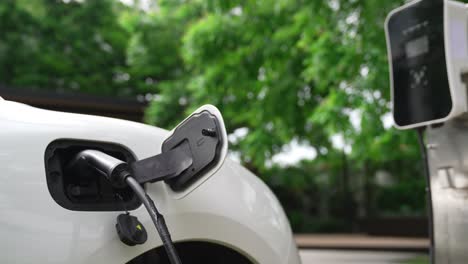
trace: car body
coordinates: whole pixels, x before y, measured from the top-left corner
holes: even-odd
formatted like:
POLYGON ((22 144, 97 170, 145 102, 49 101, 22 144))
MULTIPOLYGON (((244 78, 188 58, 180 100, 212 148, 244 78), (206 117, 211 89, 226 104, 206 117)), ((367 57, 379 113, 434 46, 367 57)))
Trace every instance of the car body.
MULTIPOLYGON (((77 211, 64 208, 52 198, 46 181, 44 155, 48 145, 58 139, 72 139, 114 143, 124 146, 139 160, 160 153, 161 145, 169 131, 139 123, 110 118, 43 110, 19 103, 4 100, 0 98, 0 178, 2 182, 0 186, 0 233, 2 237, 0 263, 123 263, 131 261, 140 256, 139 263, 146 263, 141 256, 162 245, 160 240, 143 206, 131 211, 132 215, 136 215, 148 231, 148 241, 142 245, 128 246, 120 241, 115 229, 116 217, 122 211, 77 211)), ((190 191, 181 195, 173 191, 163 182, 146 184, 145 188, 165 217, 174 242, 185 246, 178 248, 182 257, 191 245, 203 244, 205 252, 196 253, 205 257, 208 264, 211 255, 222 254, 215 248, 222 248, 246 258, 252 263, 300 263, 297 250, 289 223, 277 198, 261 180, 236 162, 226 159, 219 170, 190 191)), ((227 257, 225 263, 230 263, 227 257)))

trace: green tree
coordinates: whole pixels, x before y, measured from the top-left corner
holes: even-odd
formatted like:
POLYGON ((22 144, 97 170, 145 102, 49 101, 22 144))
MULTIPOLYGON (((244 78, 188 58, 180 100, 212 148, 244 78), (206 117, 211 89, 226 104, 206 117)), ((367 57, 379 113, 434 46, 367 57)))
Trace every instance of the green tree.
MULTIPOLYGON (((389 114, 389 85, 384 32, 384 19, 390 10, 404 1, 267 1, 193 1, 186 3, 162 2, 157 18, 151 20, 152 25, 151 34, 156 35, 174 28, 171 43, 178 48, 176 52, 177 63, 169 67, 180 75, 161 80, 154 91, 159 95, 147 111, 147 122, 170 128, 184 116, 202 104, 211 103, 221 108, 230 133, 242 128, 248 131, 246 136, 232 143, 231 148, 241 153, 241 160, 248 168, 259 174, 271 185, 278 181, 278 174, 285 178, 276 189, 279 194, 281 188, 296 194, 282 201, 290 203, 297 196, 302 216, 318 212, 307 206, 307 198, 313 191, 324 187, 313 183, 320 173, 310 167, 327 168, 333 192, 326 203, 339 205, 351 199, 353 175, 365 174, 366 206, 367 214, 375 211, 375 199, 381 200, 382 194, 374 189, 372 177, 378 169, 387 169, 401 181, 421 187, 422 178, 415 135, 410 132, 402 132, 385 126, 382 119, 389 114), (274 155, 282 150, 292 139, 316 147, 319 157, 308 165, 300 164, 293 168, 270 168, 266 166, 274 155), (344 156, 333 149, 331 138, 340 134, 352 151, 344 156), (309 168, 306 173, 307 185, 296 172, 309 168), (298 184, 310 187, 297 190, 298 184), (169 29, 155 30, 169 25, 169 29)), ((407 205, 419 213, 425 202, 422 195, 418 204, 407 205)), ((149 49, 155 42, 144 42, 140 44, 149 49)), ((159 51, 155 57, 163 62, 165 56, 159 51)), ((404 189, 398 188, 386 191, 395 194, 404 189)), ((400 210, 393 205, 387 205, 389 210, 400 210)), ((299 228, 309 228, 298 223, 299 228)))
POLYGON ((111 95, 124 95, 135 94, 131 87, 126 84, 129 78, 126 63, 126 53, 129 34, 119 23, 117 10, 126 8, 117 2, 109 0, 76 2, 72 1, 68 3, 58 0, 41 0, 21 1, 8 0, 0 2, 0 29, 2 33, 0 37, 0 78, 3 84, 15 87, 24 87, 46 89, 53 89, 59 91, 79 91, 111 95))
POLYGON ((154 36, 151 41, 140 41, 135 50, 139 51, 144 63, 134 63, 140 73, 142 68, 153 70, 154 77, 169 76, 158 80, 158 99, 150 107, 147 118, 148 122, 169 127, 186 114, 201 104, 208 103, 214 104, 221 108, 227 121, 229 132, 244 127, 250 131, 235 147, 242 152, 242 160, 260 169, 284 145, 294 139, 306 142, 319 149, 331 149, 330 136, 341 133, 352 148, 351 156, 355 162, 391 160, 404 157, 417 158, 414 136, 384 128, 381 118, 389 112, 389 98, 388 75, 383 25, 386 14, 403 1, 388 1, 384 3, 368 1, 193 1, 188 3, 161 2, 160 10, 145 31, 154 36), (361 117, 359 126, 353 126, 349 116, 353 112, 361 117), (178 75, 160 74, 159 65, 163 65, 178 75), (166 111, 177 105, 178 111, 166 111), (168 44, 172 49, 158 48, 168 44), (166 64, 168 55, 172 60, 166 64), (167 31, 172 35, 166 38, 167 31))
POLYGON ((324 217, 339 216, 339 211, 355 192, 356 184, 364 185, 367 212, 376 211, 376 203, 386 211, 421 211, 425 200, 420 195, 423 179, 420 170, 418 151, 414 133, 397 131, 384 125, 382 118, 390 113, 388 69, 383 25, 386 14, 404 0, 381 1, 359 0, 354 1, 278 0, 237 1, 231 0, 160 0, 148 10, 142 10, 136 6, 127 6, 117 1, 5 0, 0 2, 0 83, 8 86, 55 90, 62 92, 85 92, 103 95, 143 96, 152 101, 146 113, 146 122, 170 129, 194 109, 205 103, 213 104, 221 108, 229 133, 243 131, 248 133, 231 142, 231 149, 239 153, 242 163, 265 179, 287 204, 288 212, 296 228, 307 230, 334 228, 344 223, 336 223, 326 228, 319 222, 315 228, 309 224, 316 214, 324 217), (271 163, 272 157, 292 141, 308 144, 317 150, 317 158, 287 168, 271 163), (381 169, 391 172, 402 185, 374 191, 372 176, 381 169), (348 147, 346 151, 334 148, 331 138, 338 135, 342 137, 348 147), (356 183, 357 175, 364 175, 364 183, 356 183), (405 199, 385 199, 399 196, 405 199))

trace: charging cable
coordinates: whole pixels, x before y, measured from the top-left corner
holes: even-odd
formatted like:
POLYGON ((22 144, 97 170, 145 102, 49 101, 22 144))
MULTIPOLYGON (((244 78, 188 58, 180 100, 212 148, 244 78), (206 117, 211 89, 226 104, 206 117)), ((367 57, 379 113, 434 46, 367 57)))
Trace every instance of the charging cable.
POLYGON ((425 178, 426 183, 427 211, 428 221, 429 229, 428 227, 430 242, 430 263, 435 263, 434 254, 434 246, 433 223, 433 214, 432 201, 431 188, 430 173, 429 169, 427 153, 425 144, 424 139, 424 133, 425 127, 417 128, 417 134, 418 142, 420 149, 423 165, 423 170, 425 178))
POLYGON ((71 162, 71 166, 90 166, 100 173, 116 187, 123 187, 127 186, 131 188, 138 198, 144 205, 150 216, 160 237, 171 264, 182 264, 172 241, 171 237, 163 216, 157 209, 152 199, 147 194, 138 181, 133 177, 128 164, 105 153, 95 150, 85 150, 78 153, 75 159, 71 162))
POLYGON ((126 178, 126 182, 128 185, 134 192, 136 194, 147 210, 154 224, 161 239, 169 259, 172 264, 177 264, 181 263, 180 259, 176 250, 174 246, 163 215, 159 213, 152 199, 148 196, 144 190, 140 185, 134 178, 130 176, 126 178))

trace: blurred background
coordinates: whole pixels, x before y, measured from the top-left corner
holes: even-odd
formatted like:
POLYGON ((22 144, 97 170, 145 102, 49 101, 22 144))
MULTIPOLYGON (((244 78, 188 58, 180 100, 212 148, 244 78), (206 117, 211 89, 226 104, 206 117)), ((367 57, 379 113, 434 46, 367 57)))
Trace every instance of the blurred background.
POLYGON ((103 115, 138 121, 170 129, 196 108, 205 103, 216 105, 224 115, 230 142, 230 157, 244 165, 269 185, 283 204, 295 233, 360 234, 394 237, 427 237, 427 224, 425 213, 425 185, 415 131, 396 131, 392 126, 387 59, 383 22, 389 11, 405 1, 333 0, 327 1, 259 0, 255 1, 199 0, 119 0, 1 0, 0 5, 0 96, 44 108, 64 111, 103 115))

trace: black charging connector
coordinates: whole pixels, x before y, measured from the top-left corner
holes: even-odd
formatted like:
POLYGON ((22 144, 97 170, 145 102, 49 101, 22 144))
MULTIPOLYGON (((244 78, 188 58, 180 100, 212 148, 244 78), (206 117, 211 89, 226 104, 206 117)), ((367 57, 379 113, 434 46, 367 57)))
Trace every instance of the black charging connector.
MULTIPOLYGON (((227 143, 225 128, 221 127, 222 121, 207 109, 193 114, 176 127, 168 138, 162 143, 161 148, 162 153, 139 161, 127 163, 98 150, 84 150, 78 153, 68 165, 70 171, 79 171, 84 168, 93 169, 104 177, 116 188, 129 187, 138 198, 145 206, 157 230, 172 264, 181 263, 173 244, 163 216, 158 211, 154 203, 144 190, 141 185, 150 182, 165 181, 172 190, 179 191, 184 189, 222 162, 225 156, 223 150, 227 143)), ((131 244, 137 244, 141 242, 135 229, 136 219, 121 214, 119 225, 121 238, 124 243, 131 244)))
MULTIPOLYGON (((159 180, 163 180, 167 177, 172 177, 178 172, 180 173, 184 166, 191 166, 191 158, 176 152, 171 153, 177 157, 182 157, 182 165, 180 165, 174 170, 168 165, 160 167, 155 165, 166 163, 162 162, 165 158, 160 157, 165 154, 158 155, 148 159, 144 162, 142 166, 138 166, 140 173, 147 171, 145 180, 137 181, 133 176, 130 166, 126 163, 100 151, 94 150, 84 150, 77 154, 76 158, 71 162, 70 166, 88 166, 96 170, 116 187, 129 186, 144 205, 150 216, 157 230, 170 260, 171 264, 180 264, 181 262, 173 243, 168 229, 163 216, 157 209, 154 203, 139 183, 159 180), (158 172, 155 178, 149 177, 151 172, 158 172), (161 171, 161 167, 166 169, 161 171)), ((128 227, 127 224, 134 225, 138 228, 138 222, 136 218, 127 217, 120 215, 118 220, 117 229, 121 240, 128 245, 142 244, 146 239, 143 234, 138 234, 137 230, 130 230, 133 226, 128 227)), ((168 159, 173 161, 176 159, 168 159)))
POLYGON ((111 156, 107 154, 97 150, 83 150, 77 154, 75 158, 69 163, 68 168, 70 170, 78 169, 78 170, 84 166, 87 166, 92 168, 107 179, 113 186, 117 188, 121 188, 126 186, 125 178, 130 175, 130 171, 129 167, 127 163, 111 156))
POLYGON ((132 246, 139 244, 144 244, 147 239, 147 233, 142 223, 140 223, 137 217, 131 215, 128 212, 124 214, 120 214, 117 218, 116 229, 118 234, 121 241, 127 245, 132 246))

